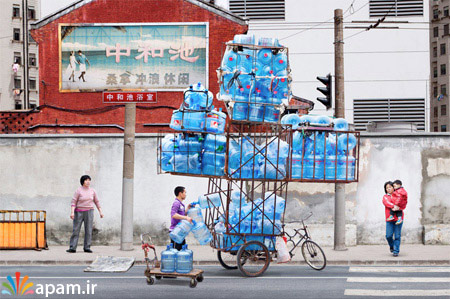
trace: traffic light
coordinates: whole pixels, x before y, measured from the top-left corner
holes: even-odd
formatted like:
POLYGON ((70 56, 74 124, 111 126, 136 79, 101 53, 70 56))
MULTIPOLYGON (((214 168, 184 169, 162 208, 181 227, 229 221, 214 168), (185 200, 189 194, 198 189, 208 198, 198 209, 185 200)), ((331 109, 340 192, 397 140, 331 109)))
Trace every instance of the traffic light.
POLYGON ((319 77, 318 75, 317 79, 325 85, 325 87, 317 87, 317 88, 321 93, 325 95, 325 97, 318 97, 317 100, 326 106, 327 110, 331 108, 332 106, 332 79, 331 74, 329 74, 325 77, 319 77))

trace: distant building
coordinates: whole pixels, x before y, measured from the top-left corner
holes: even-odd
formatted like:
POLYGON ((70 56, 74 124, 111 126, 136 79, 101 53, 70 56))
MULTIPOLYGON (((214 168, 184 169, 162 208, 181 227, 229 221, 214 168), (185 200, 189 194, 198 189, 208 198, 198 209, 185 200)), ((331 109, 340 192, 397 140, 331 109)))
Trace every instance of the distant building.
POLYGON ((449 101, 448 89, 450 88, 450 82, 449 37, 450 32, 449 28, 450 24, 449 5, 449 1, 437 0, 429 0, 430 10, 430 57, 431 79, 430 90, 431 94, 430 99, 430 131, 437 132, 447 132, 450 130, 449 101))
POLYGON ((33 108, 38 105, 39 93, 38 49, 37 43, 28 35, 28 55, 23 52, 27 50, 23 34, 27 32, 26 21, 29 25, 40 18, 40 0, 27 0, 28 4, 28 8, 22 7, 23 0, 1 0, 0 23, 0 111, 19 110, 25 109, 27 104, 28 108, 33 108), (25 103, 26 83, 26 76, 28 76, 29 101, 25 103), (28 20, 23 20, 24 12, 28 20), (30 69, 26 75, 26 67, 30 69))

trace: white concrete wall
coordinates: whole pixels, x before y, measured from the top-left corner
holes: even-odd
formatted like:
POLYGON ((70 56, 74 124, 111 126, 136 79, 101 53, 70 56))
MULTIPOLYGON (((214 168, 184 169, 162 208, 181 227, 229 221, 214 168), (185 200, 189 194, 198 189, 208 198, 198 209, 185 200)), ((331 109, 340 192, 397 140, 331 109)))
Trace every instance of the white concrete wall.
MULTIPOLYGON (((121 208, 123 141, 121 135, 27 135, 1 135, 0 140, 0 209, 42 209, 47 211, 49 244, 67 244, 72 227, 70 217, 70 201, 74 191, 79 185, 80 175, 89 174, 92 178, 92 186, 97 190, 106 218, 95 217, 94 242, 102 244, 119 242, 121 208)), ((400 178, 409 194, 404 226, 404 241, 410 243, 450 243, 445 233, 450 228, 450 203, 448 199, 450 180, 450 134, 391 135, 387 136, 365 134, 361 141, 360 182, 347 185, 347 245, 384 243, 384 231, 385 227, 384 210, 381 202, 384 181, 400 178)), ((187 188, 189 203, 207 190, 207 179, 169 175, 156 175, 156 137, 148 135, 140 135, 136 140, 134 221, 136 242, 140 232, 149 231, 161 242, 165 242, 170 221, 170 207, 174 197, 173 188, 181 184, 187 188)), ((334 188, 332 184, 317 184, 290 183, 286 221, 298 220, 311 210, 315 215, 308 221, 313 233, 313 238, 323 245, 331 245, 333 240, 334 188)))
POLYGON ((259 36, 279 38, 281 43, 288 47, 293 77, 293 94, 312 100, 316 103, 314 113, 325 113, 325 107, 315 99, 323 95, 315 88, 321 85, 315 76, 324 76, 329 73, 334 74, 334 10, 340 8, 346 11, 354 1, 354 9, 347 11, 344 15, 344 45, 346 118, 353 123, 353 99, 392 98, 425 98, 427 105, 427 123, 429 104, 429 77, 430 71, 429 58, 428 4, 425 0, 423 17, 388 17, 379 27, 399 27, 399 29, 375 29, 350 37, 350 36, 365 29, 346 29, 350 26, 366 27, 371 24, 351 23, 355 21, 374 21, 378 18, 370 18, 368 1, 336 0, 302 1, 294 0, 286 0, 286 21, 250 21, 249 33, 259 36), (389 24, 388 21, 408 21, 408 24, 389 24))

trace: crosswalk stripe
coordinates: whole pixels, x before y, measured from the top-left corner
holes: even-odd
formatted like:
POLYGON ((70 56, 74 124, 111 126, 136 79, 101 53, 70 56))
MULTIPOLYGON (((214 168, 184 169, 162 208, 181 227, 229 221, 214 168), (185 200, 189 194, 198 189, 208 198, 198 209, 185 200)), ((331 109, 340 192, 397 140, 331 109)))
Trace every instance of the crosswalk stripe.
POLYGON ((396 278, 390 277, 349 277, 346 282, 367 283, 422 283, 450 283, 450 277, 394 277, 396 278))
POLYGON ((450 289, 425 290, 383 290, 361 289, 346 289, 343 295, 350 296, 417 296, 421 297, 432 296, 450 296, 450 289))
POLYGON ((350 267, 348 272, 403 272, 409 272, 407 273, 416 272, 440 272, 438 273, 450 272, 450 267, 350 267))

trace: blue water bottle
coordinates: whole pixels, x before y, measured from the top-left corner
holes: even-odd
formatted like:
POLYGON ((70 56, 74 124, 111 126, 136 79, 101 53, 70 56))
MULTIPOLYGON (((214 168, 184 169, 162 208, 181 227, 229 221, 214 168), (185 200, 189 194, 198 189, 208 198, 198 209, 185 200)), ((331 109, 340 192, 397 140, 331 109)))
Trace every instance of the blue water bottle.
POLYGON ((161 272, 166 273, 171 273, 176 271, 176 253, 171 250, 171 246, 167 244, 167 249, 161 253, 161 272))
POLYGON ((193 262, 191 258, 191 254, 186 249, 186 245, 183 245, 182 250, 178 252, 176 258, 177 258, 176 267, 176 272, 178 273, 182 273, 186 274, 191 272, 193 268, 193 262))
POLYGON ((200 244, 201 245, 205 245, 211 241, 212 240, 212 236, 210 232, 206 226, 203 222, 197 222, 193 221, 194 225, 194 227, 192 229, 194 236, 200 244))

